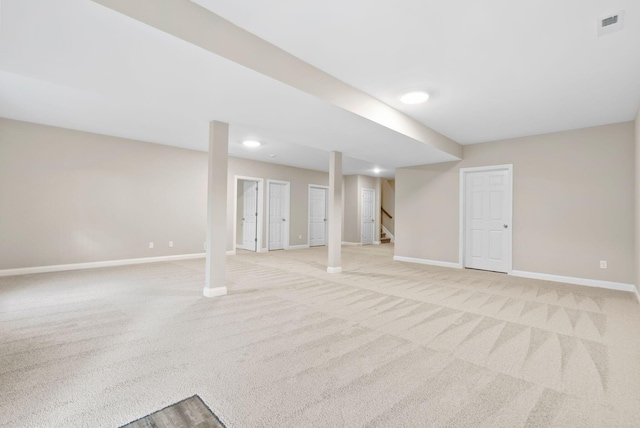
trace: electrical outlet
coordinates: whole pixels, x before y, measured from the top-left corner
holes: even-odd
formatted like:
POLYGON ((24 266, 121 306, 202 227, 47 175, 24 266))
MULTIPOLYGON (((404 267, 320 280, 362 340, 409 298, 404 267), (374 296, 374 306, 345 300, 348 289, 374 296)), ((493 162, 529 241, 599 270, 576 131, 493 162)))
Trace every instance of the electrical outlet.
POLYGON ((154 248, 154 244, 153 242, 149 242, 149 248, 152 249, 154 248))
POLYGON ((600 261, 600 268, 603 269, 607 269, 607 261, 600 261))
POLYGON ((173 247, 173 241, 169 241, 169 247, 173 247))

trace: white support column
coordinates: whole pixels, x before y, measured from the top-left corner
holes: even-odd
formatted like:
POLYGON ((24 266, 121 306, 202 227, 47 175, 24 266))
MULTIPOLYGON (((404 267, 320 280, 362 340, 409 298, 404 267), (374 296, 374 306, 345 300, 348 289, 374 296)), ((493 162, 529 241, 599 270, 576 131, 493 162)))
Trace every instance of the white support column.
POLYGON ((227 294, 226 281, 226 246, 227 200, 228 139, 229 127, 227 123, 212 121, 209 127, 208 178, 207 222, 206 235, 207 248, 206 257, 206 282, 203 292, 204 297, 215 297, 227 294))
POLYGON ((342 202, 343 179, 342 172, 342 153, 338 152, 330 152, 330 159, 329 186, 328 239, 328 263, 327 272, 332 273, 338 273, 342 272, 341 263, 342 223, 342 213, 343 209, 342 202))

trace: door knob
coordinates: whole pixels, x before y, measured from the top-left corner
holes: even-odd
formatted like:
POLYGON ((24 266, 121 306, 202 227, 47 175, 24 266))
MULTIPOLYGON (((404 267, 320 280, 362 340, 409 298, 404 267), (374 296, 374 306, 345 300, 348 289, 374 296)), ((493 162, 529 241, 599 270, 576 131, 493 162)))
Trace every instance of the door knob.
POLYGON ((326 222, 328 220, 326 218, 322 220, 326 222))
POLYGON ((509 227, 507 226, 509 225, 505 224, 502 226, 506 229, 509 227))
POLYGON ((283 222, 287 220, 283 218, 282 220, 283 222))

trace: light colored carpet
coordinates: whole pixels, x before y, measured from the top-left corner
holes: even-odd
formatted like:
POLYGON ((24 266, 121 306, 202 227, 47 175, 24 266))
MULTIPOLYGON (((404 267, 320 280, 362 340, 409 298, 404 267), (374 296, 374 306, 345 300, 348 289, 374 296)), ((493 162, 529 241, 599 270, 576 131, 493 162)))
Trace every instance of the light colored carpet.
POLYGON ((249 253, 228 257, 229 296, 215 299, 202 298, 204 260, 197 260, 0 278, 0 427, 117 427, 197 393, 228 427, 414 427, 435 426, 503 427, 540 426, 583 427, 640 426, 640 308, 632 294, 511 277, 494 273, 414 265, 392 261, 392 245, 343 248, 344 274, 325 273, 326 248, 259 254, 249 253))

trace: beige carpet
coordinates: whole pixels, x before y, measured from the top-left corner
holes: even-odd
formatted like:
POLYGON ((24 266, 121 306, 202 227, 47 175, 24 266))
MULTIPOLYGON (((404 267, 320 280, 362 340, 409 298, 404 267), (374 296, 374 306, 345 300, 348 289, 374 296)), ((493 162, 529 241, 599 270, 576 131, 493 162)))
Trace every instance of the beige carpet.
POLYGON ((583 427, 640 426, 640 308, 632 294, 511 277, 493 273, 450 269, 392 262, 392 245, 343 248, 344 274, 325 274, 325 248, 260 254, 246 253, 228 258, 229 296, 216 299, 202 298, 204 260, 199 260, 0 278, 0 427, 117 427, 197 393, 228 427, 455 427, 510 427, 533 426, 583 427))

